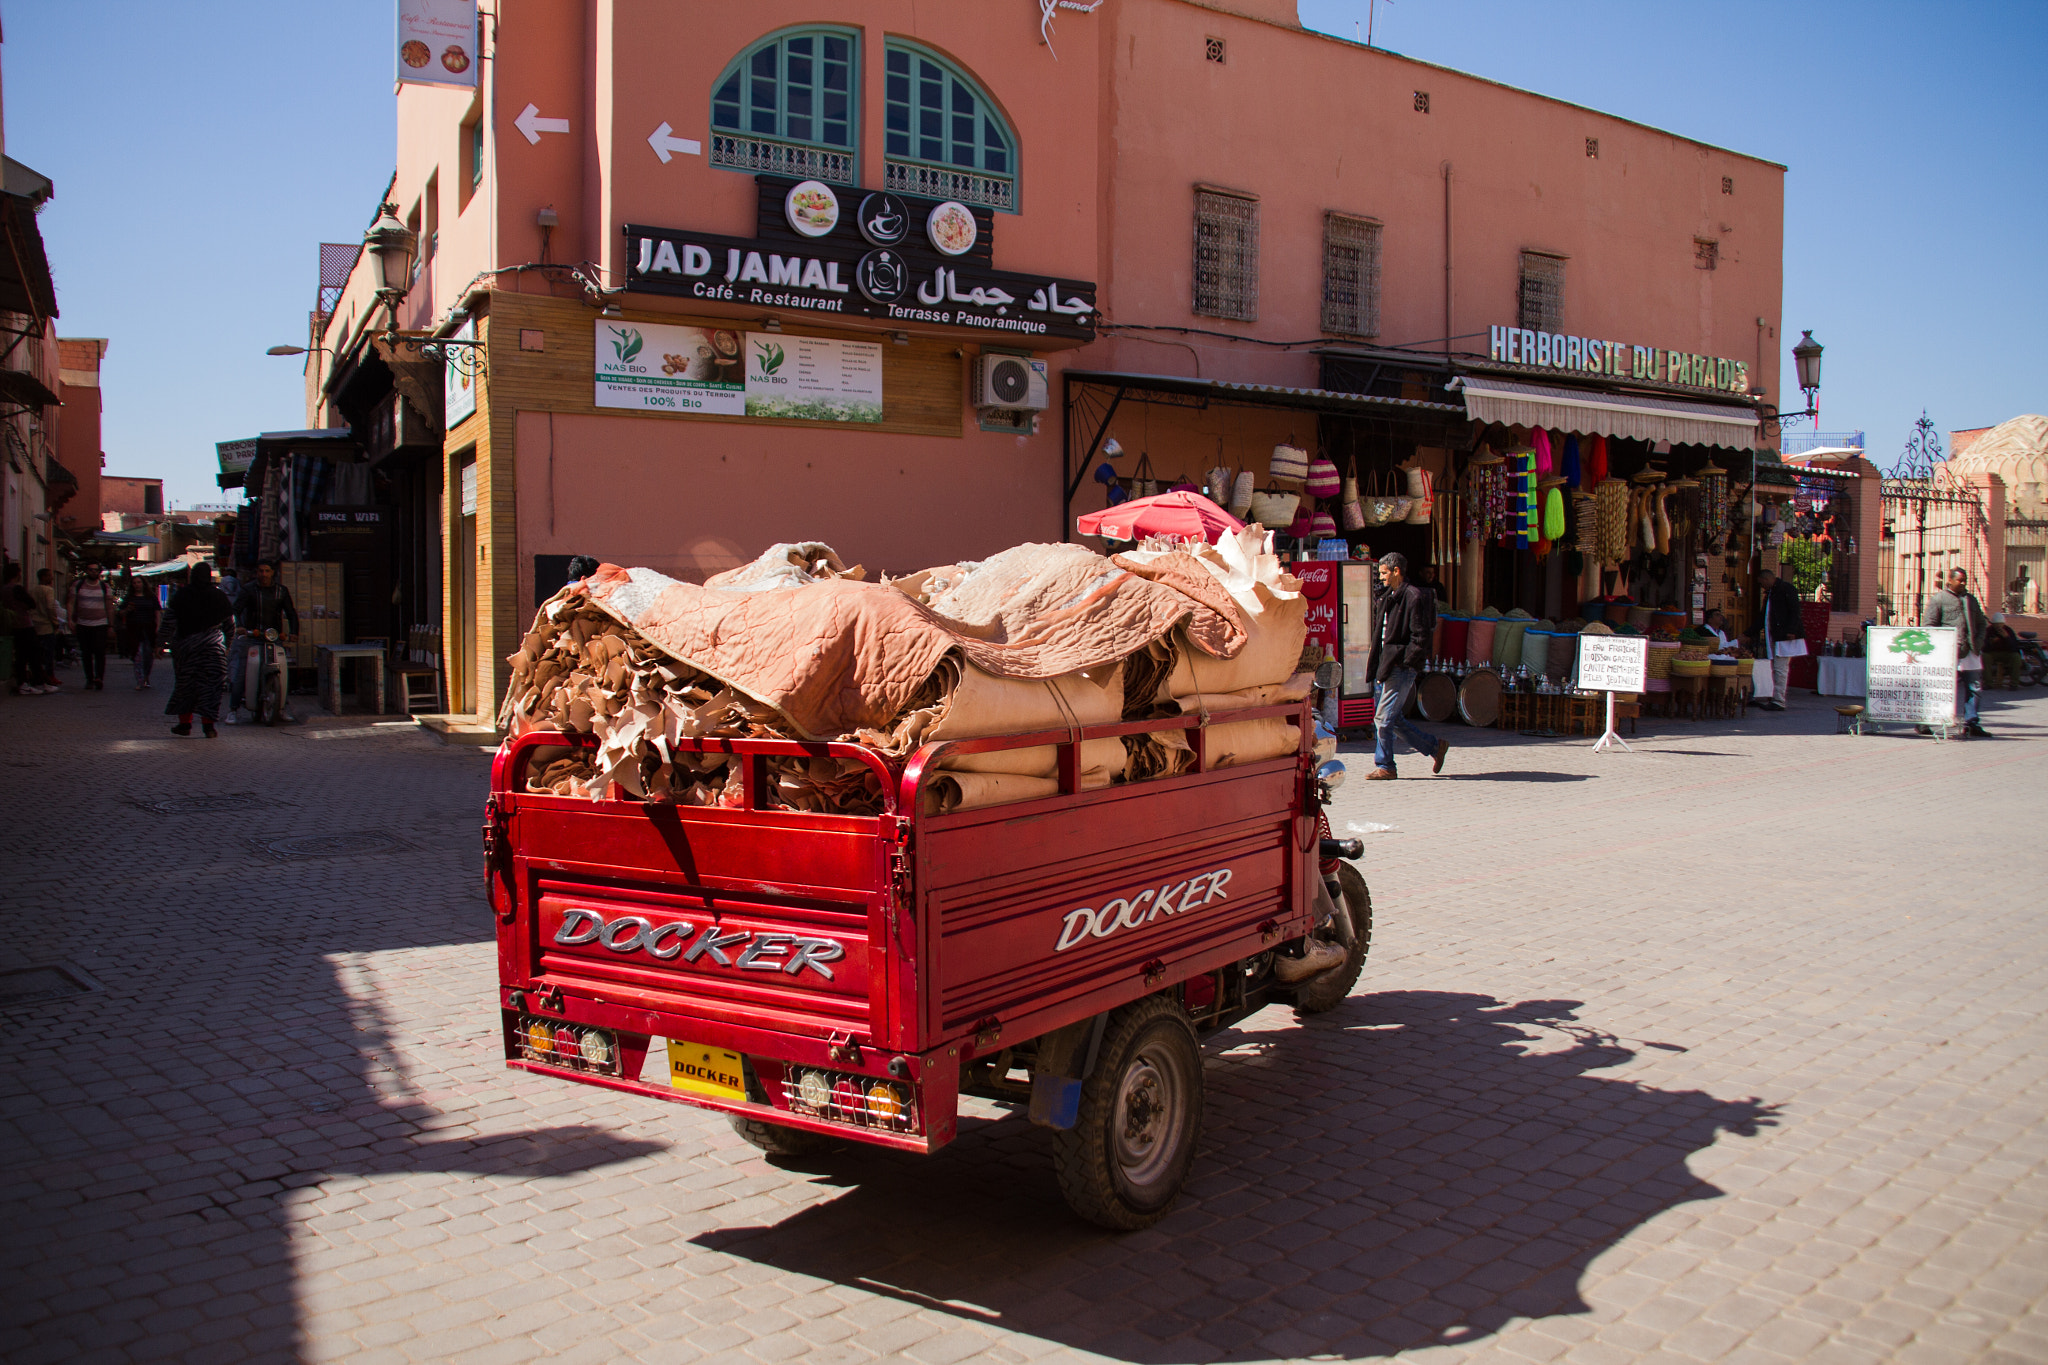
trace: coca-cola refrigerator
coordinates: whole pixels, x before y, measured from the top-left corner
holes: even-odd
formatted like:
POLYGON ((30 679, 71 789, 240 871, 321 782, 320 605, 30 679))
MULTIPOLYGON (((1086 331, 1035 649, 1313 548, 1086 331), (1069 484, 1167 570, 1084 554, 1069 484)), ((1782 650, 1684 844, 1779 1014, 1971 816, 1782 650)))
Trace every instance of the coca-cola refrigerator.
POLYGON ((1368 666, 1374 630, 1374 591, 1377 585, 1376 566, 1366 561, 1302 561, 1291 565, 1290 572, 1301 581, 1307 605, 1307 623, 1309 640, 1323 645, 1325 654, 1339 662, 1343 675, 1338 691, 1337 727, 1341 730, 1363 729, 1374 723, 1373 685, 1368 666))

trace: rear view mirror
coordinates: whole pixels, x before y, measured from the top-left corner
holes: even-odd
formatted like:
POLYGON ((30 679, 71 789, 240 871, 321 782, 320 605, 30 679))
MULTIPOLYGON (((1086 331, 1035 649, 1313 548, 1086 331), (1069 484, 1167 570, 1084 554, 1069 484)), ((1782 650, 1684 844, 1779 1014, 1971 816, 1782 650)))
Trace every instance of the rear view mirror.
POLYGON ((1342 679, 1342 665, 1333 660, 1322 662, 1315 670, 1314 679, 1316 686, 1325 690, 1332 690, 1338 687, 1342 679))

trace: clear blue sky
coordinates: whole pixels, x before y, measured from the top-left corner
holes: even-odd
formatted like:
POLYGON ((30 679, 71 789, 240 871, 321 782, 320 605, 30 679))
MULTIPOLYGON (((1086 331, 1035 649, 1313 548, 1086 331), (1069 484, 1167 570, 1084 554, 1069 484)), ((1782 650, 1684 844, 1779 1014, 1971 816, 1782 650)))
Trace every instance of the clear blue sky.
MULTIPOLYGON (((1787 164, 1785 339, 1810 326, 1826 347, 1822 427, 1867 429, 1874 458, 1888 466, 1924 407, 1943 432, 2048 407, 2048 113, 2039 80, 2048 45, 2048 3, 1853 3, 1660 5, 1614 0, 1378 0, 1376 44, 1787 164)), ((41 218, 58 285, 63 334, 107 336, 105 445, 111 472, 165 476, 173 502, 216 501, 212 443, 303 422, 299 362, 263 356, 268 344, 302 342, 316 287, 316 243, 358 239, 394 162, 390 0, 162 0, 1 0, 7 153, 54 178, 58 193, 41 218)), ((1367 0, 1301 0, 1306 24, 1348 38, 1367 19, 1367 0)))

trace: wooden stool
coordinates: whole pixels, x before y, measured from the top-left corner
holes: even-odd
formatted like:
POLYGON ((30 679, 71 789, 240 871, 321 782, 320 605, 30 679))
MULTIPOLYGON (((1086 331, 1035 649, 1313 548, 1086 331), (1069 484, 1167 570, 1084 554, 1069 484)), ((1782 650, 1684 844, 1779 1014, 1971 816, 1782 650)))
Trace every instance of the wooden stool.
POLYGON ((1741 692, 1741 679, 1736 675, 1711 677, 1712 691, 1711 696, 1714 714, 1720 719, 1732 719, 1739 715, 1742 707, 1741 692))
POLYGON ((1863 704, 1850 704, 1836 707, 1837 721, 1837 733, 1860 736, 1864 731, 1864 717, 1866 709, 1863 704))
POLYGON ((1697 676, 1673 676, 1671 680, 1672 714, 1676 718, 1702 719, 1701 713, 1708 678, 1697 676))

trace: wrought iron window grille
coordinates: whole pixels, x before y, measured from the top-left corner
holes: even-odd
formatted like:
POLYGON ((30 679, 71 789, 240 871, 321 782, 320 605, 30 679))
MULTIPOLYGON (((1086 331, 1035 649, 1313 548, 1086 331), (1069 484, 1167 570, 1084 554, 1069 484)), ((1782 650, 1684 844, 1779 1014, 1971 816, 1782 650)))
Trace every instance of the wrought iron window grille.
POLYGON ((1255 197, 1198 187, 1195 207, 1192 311, 1196 314, 1243 321, 1256 321, 1258 305, 1259 204, 1255 197))
POLYGON ((1378 336, 1380 328, 1381 224, 1376 221, 1332 212, 1325 215, 1322 329, 1329 333, 1367 338, 1378 336))
POLYGON ((1566 258, 1539 252, 1525 251, 1521 253, 1518 311, 1520 328, 1542 332, 1557 332, 1563 330, 1563 312, 1566 258))

